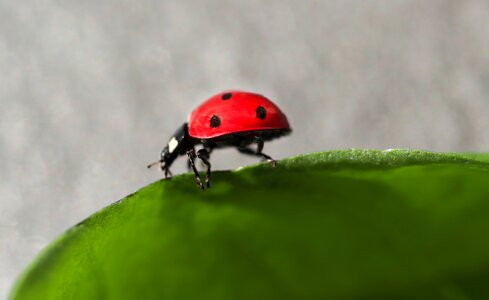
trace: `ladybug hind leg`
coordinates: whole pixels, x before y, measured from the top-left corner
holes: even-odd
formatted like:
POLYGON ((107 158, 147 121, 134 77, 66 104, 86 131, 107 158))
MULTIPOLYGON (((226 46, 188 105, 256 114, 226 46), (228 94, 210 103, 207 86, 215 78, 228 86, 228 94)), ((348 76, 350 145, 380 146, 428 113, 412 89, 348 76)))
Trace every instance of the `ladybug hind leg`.
POLYGON ((244 143, 243 143, 239 146, 238 147, 238 151, 244 154, 261 157, 262 161, 266 161, 270 163, 271 165, 275 167, 277 165, 277 161, 273 159, 273 158, 266 154, 262 153, 262 151, 264 147, 264 141, 261 139, 256 139, 257 147, 256 151, 250 148, 244 143))

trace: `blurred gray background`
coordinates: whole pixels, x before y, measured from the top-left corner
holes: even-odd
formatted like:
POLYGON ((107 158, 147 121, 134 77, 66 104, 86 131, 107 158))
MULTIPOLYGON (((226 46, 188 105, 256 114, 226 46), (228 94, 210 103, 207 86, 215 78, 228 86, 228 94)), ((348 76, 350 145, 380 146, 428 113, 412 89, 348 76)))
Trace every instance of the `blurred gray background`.
MULTIPOLYGON (((0 290, 0 298, 5 297, 14 279, 33 257, 56 236, 90 214, 162 176, 158 171, 145 169, 146 164, 157 159, 162 146, 195 106, 212 94, 226 89, 235 88, 260 92, 272 99, 285 111, 295 131, 292 135, 265 146, 265 152, 277 158, 308 152, 356 147, 375 148, 418 148, 439 151, 489 151, 489 2, 485 0, 410 0, 368 0, 295 1, 291 0, 196 1, 108 0, 62 1, 48 0, 16 1, 0 0, 0 290)), ((215 151, 212 159, 216 169, 226 169, 256 162, 231 150, 215 151)), ((174 171, 184 172, 184 159, 177 161, 174 171)))

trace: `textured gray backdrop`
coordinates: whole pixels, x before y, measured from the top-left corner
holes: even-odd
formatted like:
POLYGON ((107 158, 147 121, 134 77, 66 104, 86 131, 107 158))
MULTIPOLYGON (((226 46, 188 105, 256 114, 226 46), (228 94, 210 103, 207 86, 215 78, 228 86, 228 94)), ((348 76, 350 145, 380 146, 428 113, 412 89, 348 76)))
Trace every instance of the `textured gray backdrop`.
MULTIPOLYGON (((160 177, 157 171, 148 171, 144 165, 158 158, 159 151, 170 135, 186 118, 191 109, 208 96, 223 89, 238 88, 261 92, 271 98, 286 112, 295 131, 292 135, 266 146, 267 153, 278 158, 306 152, 355 147, 378 148, 419 148, 440 151, 489 151, 489 2, 485 0, 410 0, 257 1, 162 1, 142 0, 76 1, 34 0, 16 1, 0 0, 0 160, 0 299, 5 296, 14 279, 39 250, 67 228, 94 212, 160 177)), ((256 162, 229 149, 213 153, 214 166, 223 169, 256 162)), ((177 162, 176 172, 184 171, 182 160, 177 162)))

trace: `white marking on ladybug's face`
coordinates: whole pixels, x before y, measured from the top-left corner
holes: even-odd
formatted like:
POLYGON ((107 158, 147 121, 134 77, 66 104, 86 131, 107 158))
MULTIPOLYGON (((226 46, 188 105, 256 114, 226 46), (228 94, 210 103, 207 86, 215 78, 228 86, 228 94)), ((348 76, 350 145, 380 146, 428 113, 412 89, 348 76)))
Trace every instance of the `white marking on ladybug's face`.
POLYGON ((168 149, 169 153, 173 153, 173 152, 176 148, 178 146, 178 142, 175 137, 172 137, 168 144, 168 149))

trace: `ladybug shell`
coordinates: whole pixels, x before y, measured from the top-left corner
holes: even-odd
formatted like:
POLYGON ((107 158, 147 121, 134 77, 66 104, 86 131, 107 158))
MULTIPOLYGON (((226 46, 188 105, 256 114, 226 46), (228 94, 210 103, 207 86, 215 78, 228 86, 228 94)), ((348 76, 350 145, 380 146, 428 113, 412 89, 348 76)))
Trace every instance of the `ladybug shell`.
POLYGON ((288 131, 290 127, 286 117, 275 104, 263 96, 258 94, 241 91, 229 91, 217 94, 211 97, 194 110, 190 115, 188 121, 188 132, 191 137, 202 139, 210 139, 230 134, 251 131, 281 130, 288 131))

